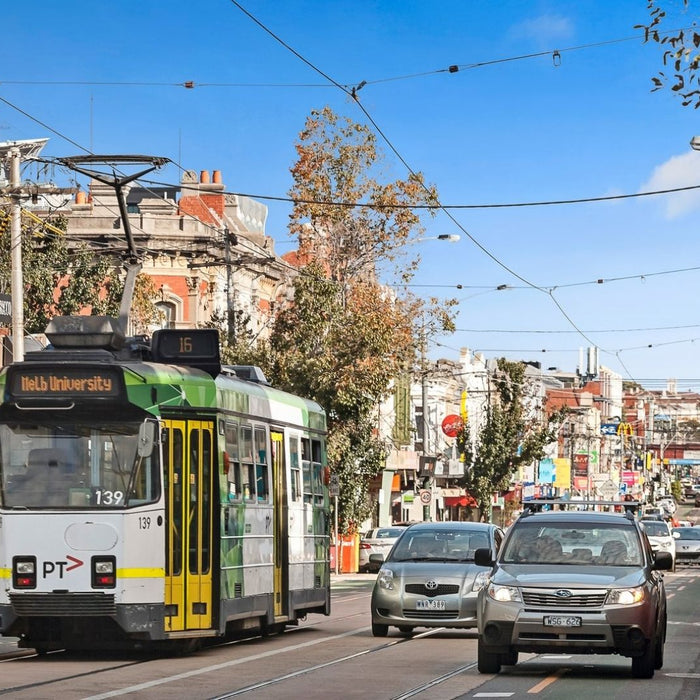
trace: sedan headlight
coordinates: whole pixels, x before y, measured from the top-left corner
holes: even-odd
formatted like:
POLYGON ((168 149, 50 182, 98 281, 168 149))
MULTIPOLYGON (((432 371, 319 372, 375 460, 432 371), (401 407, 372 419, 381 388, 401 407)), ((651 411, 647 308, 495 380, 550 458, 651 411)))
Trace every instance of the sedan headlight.
POLYGON ((488 584, 489 578, 489 572, 485 571, 479 571, 476 575, 473 583, 472 590, 473 592, 477 592, 483 588, 488 584))
POLYGON ((388 590, 394 590, 394 574, 392 570, 385 568, 381 568, 377 576, 376 582, 379 587, 388 590))
POLYGON ((645 597, 644 586, 625 589, 615 589, 608 592, 606 604, 630 605, 642 602, 645 597))
POLYGON ((500 602, 522 602, 522 599, 520 589, 516 587, 492 584, 488 584, 487 593, 493 600, 500 602))

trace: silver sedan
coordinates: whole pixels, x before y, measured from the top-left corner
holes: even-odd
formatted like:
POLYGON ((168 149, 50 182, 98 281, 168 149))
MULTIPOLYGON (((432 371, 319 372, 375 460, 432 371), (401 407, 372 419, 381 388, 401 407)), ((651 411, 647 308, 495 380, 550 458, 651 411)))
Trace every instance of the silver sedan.
MULTIPOLYGON (((477 624, 476 609, 478 591, 487 583, 489 568, 474 564, 474 550, 481 548, 489 548, 496 553, 503 538, 503 531, 493 524, 469 522, 426 522, 412 525, 402 534, 389 555, 382 563, 374 587, 371 600, 372 632, 374 636, 385 637, 390 626, 395 626, 404 634, 411 635, 416 627, 474 628, 477 624)), ((383 557, 375 555, 369 559, 376 561, 383 557)))
POLYGON ((691 563, 700 563, 700 527, 692 527, 673 527, 672 533, 675 540, 676 550, 676 561, 678 564, 691 563))

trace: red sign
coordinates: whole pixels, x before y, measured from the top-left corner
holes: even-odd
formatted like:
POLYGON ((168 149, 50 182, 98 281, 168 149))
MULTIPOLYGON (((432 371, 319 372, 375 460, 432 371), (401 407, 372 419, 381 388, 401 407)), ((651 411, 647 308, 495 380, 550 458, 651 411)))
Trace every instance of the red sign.
POLYGON ((449 437, 456 437, 462 430, 464 426, 464 422, 460 416, 456 414, 450 414, 443 419, 441 426, 444 434, 449 437))

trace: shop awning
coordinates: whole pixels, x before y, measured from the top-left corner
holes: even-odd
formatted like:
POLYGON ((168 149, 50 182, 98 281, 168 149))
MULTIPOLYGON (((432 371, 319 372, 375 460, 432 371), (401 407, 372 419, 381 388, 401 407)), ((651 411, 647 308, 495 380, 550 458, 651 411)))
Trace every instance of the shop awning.
POLYGON ((476 507, 477 503, 475 499, 470 495, 466 494, 467 495, 455 496, 450 496, 444 497, 444 503, 446 507, 449 506, 476 507))

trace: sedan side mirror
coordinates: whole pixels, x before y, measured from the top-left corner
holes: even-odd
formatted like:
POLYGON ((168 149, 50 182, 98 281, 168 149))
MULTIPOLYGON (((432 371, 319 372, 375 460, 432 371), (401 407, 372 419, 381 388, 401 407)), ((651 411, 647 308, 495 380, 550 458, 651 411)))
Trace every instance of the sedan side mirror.
POLYGON ((375 554, 370 554, 369 558, 369 562, 373 564, 381 565, 385 561, 385 557, 383 553, 373 553, 375 554))

